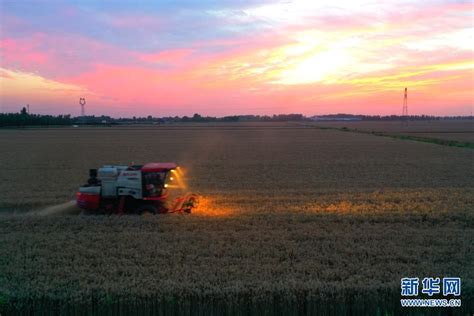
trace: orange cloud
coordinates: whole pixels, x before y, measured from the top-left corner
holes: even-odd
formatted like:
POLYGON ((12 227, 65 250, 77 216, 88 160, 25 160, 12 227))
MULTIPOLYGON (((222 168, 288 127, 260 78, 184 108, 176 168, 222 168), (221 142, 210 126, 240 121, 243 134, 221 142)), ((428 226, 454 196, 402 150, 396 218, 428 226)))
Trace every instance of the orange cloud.
MULTIPOLYGON (((16 112, 23 106, 27 104, 36 105, 41 105, 40 107, 48 106, 47 110, 51 111, 53 106, 59 104, 63 106, 71 105, 70 110, 66 110, 66 113, 70 113, 70 111, 80 96, 92 97, 92 94, 85 88, 77 85, 67 84, 52 80, 47 79, 36 74, 16 71, 0 68, 0 99, 3 106, 3 111, 12 111, 16 112)), ((64 113, 64 108, 58 111, 64 113)), ((37 114, 37 107, 35 109, 37 114)))

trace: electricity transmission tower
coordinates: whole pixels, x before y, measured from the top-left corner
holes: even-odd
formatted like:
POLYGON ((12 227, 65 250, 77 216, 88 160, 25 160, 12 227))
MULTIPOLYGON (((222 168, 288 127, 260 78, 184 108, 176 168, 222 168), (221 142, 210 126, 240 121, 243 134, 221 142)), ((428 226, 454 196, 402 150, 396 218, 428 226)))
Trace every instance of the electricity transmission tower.
POLYGON ((402 114, 402 120, 406 125, 408 122, 408 105, 407 101, 408 101, 407 93, 407 89, 405 86, 404 95, 403 105, 402 114))
POLYGON ((84 97, 83 99, 82 96, 79 101, 79 103, 81 106, 81 117, 84 117, 85 115, 85 106, 86 102, 84 97))

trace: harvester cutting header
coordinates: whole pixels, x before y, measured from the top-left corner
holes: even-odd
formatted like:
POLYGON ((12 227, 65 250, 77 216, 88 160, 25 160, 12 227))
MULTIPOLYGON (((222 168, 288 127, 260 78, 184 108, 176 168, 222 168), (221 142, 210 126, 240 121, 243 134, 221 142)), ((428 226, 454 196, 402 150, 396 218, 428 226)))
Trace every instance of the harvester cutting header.
POLYGON ((168 188, 176 186, 174 182, 180 177, 180 170, 176 163, 148 163, 143 165, 120 166, 106 165, 98 169, 90 169, 88 182, 79 188, 77 195, 77 205, 86 211, 101 214, 110 214, 114 213, 123 214, 152 214, 178 212, 190 212, 197 202, 197 194, 188 193, 181 197, 177 198, 172 202, 168 201, 169 197, 168 188))

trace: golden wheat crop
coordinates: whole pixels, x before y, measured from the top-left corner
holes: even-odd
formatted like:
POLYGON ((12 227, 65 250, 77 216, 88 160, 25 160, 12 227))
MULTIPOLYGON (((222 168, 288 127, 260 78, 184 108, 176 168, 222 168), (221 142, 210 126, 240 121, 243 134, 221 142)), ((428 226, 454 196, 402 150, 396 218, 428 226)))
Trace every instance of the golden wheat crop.
POLYGON ((455 275, 463 279, 463 307, 456 312, 467 314, 473 308, 474 284, 474 218, 472 150, 326 130, 319 130, 289 125, 263 124, 238 126, 216 125, 134 129, 77 129, 0 131, 2 176, 0 200, 0 311, 73 314, 133 313, 222 315, 303 314, 401 314, 399 284, 402 276, 455 275), (187 169, 186 175, 190 189, 202 193, 200 204, 191 215, 172 214, 147 218, 136 216, 79 216, 70 202, 75 190, 87 178, 87 169, 107 163, 125 163, 129 162, 176 161, 187 169))

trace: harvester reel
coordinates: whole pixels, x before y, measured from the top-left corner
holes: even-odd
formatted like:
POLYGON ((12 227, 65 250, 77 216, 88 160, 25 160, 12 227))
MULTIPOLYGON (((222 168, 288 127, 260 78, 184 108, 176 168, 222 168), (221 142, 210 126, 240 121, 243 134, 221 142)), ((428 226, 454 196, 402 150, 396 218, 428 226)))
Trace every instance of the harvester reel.
POLYGON ((198 195, 194 193, 187 193, 187 194, 177 199, 176 199, 174 207, 169 211, 172 212, 180 212, 191 213, 192 209, 196 207, 197 207, 198 201, 198 195))
POLYGON ((198 195, 193 193, 191 193, 187 201, 186 200, 183 204, 182 210, 187 213, 191 213, 191 210, 196 207, 197 207, 199 201, 198 199, 198 195))

